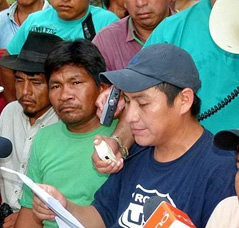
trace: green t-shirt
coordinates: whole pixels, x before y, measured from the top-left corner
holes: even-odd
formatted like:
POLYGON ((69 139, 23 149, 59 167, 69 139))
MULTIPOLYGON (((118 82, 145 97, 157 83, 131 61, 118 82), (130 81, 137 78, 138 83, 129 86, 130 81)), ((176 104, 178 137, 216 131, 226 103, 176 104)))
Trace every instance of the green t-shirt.
MULTIPOLYGON (((157 26, 147 41, 144 47, 157 43, 172 43, 184 49, 190 53, 199 71, 202 86, 197 95, 201 98, 201 109, 200 114, 212 108, 227 97, 233 91, 238 87, 239 90, 239 55, 229 53, 221 49, 215 44, 210 35, 209 28, 209 18, 211 10, 211 0, 201 0, 192 7, 167 18, 157 26)), ((238 97, 211 116, 201 122, 201 124, 213 133, 215 133, 223 129, 233 129, 239 127, 238 117, 239 97, 238 97)))
MULTIPOLYGON (((55 186, 58 189, 64 194, 66 198, 80 205, 88 205, 92 202, 95 191, 103 184, 108 177, 108 175, 98 173, 92 163, 91 157, 94 150, 93 142, 96 135, 110 136, 116 127, 117 121, 114 121, 110 127, 101 126, 91 132, 79 134, 68 131, 65 124, 61 121, 59 122, 39 130, 34 140, 28 166, 27 174, 34 182, 47 184, 55 186)), ((33 195, 31 191, 28 187, 24 186, 22 197, 20 201, 21 206, 28 208, 32 208, 32 203, 33 195)), ((57 227, 56 222, 48 221, 44 221, 44 227, 57 227)))
POLYGON ((22 47, 28 35, 29 31, 33 31, 38 32, 53 34, 58 36, 65 40, 74 40, 78 38, 84 38, 83 28, 82 27, 82 23, 91 11, 94 27, 96 33, 103 28, 119 20, 117 16, 113 13, 109 11, 103 9, 99 7, 92 6, 90 5, 86 14, 83 18, 78 19, 70 21, 66 21, 59 18, 55 9, 51 7, 45 10, 39 11, 29 15, 27 19, 24 23, 19 29, 7 47, 8 52, 12 55, 15 54, 19 54, 22 47))

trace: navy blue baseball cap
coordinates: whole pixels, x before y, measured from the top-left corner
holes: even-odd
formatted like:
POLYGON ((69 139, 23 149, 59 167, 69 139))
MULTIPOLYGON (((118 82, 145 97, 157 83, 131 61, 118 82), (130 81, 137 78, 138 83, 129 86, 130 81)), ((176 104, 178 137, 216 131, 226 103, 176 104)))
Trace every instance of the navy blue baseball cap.
POLYGON ((201 82, 199 78, 199 74, 195 64, 191 56, 184 50, 172 44, 156 44, 147 47, 140 50, 138 54, 133 58, 125 69, 100 73, 99 77, 103 82, 114 85, 119 89, 126 92, 136 92, 144 90, 150 88, 163 82, 165 82, 183 89, 186 88, 190 88, 196 93, 199 89, 201 85, 201 82))

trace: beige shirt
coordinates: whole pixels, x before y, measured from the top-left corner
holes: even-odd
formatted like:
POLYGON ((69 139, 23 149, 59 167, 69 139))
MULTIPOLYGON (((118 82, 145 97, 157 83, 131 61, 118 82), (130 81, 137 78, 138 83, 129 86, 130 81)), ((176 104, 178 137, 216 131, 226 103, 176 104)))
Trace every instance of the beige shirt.
POLYGON ((206 226, 206 228, 239 228, 239 204, 238 197, 236 196, 231 196, 233 197, 229 197, 221 201, 214 210, 210 217, 208 222, 206 226))
MULTIPOLYGON (((51 108, 39 118, 36 121, 31 127, 29 119, 23 112, 21 105, 16 101, 15 101, 8 104, 3 110, 0 117, 0 136, 6 137, 12 142, 13 148, 12 152, 9 157, 0 159, 0 166, 6 167, 17 171, 24 174, 26 173, 27 166, 31 148, 33 140, 38 130, 43 127, 58 122, 58 117, 52 108, 51 108)), ((1 193, 2 201, 8 203, 16 212, 20 207, 18 200, 21 196, 23 183, 14 175, 10 174, 0 170, 0 181, 1 193)))

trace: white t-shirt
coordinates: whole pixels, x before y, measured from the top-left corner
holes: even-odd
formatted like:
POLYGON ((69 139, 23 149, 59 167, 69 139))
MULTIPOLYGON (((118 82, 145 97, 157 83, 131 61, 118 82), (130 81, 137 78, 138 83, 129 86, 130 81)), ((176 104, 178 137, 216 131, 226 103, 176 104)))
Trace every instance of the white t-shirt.
POLYGON ((206 226, 206 228, 239 228, 239 204, 238 197, 236 196, 231 196, 233 197, 229 197, 221 201, 214 210, 210 217, 208 222, 206 226))

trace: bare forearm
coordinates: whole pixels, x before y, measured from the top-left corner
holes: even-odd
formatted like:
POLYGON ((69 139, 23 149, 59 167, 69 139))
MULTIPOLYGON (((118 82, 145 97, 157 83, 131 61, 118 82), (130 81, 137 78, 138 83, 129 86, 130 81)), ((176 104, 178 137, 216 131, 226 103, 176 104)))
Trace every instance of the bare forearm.
POLYGON ((28 228, 41 228, 43 227, 42 223, 33 213, 31 209, 26 208, 22 207, 20 210, 18 217, 16 221, 15 228, 23 228, 21 227, 28 228))
POLYGON ((88 206, 82 207, 84 206, 79 206, 69 201, 67 201, 67 204, 66 209, 70 212, 79 220, 82 225, 88 228, 105 228, 105 225, 100 215, 96 209, 92 206, 88 206))

